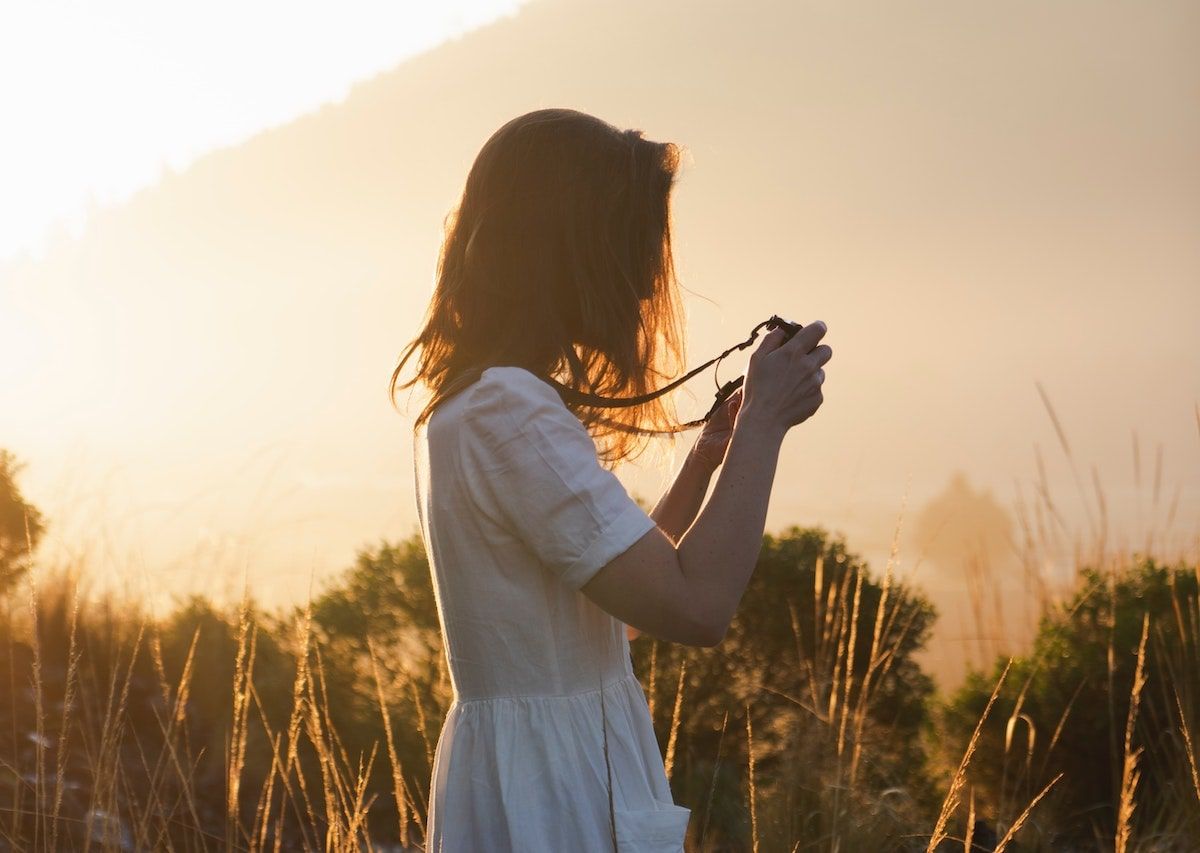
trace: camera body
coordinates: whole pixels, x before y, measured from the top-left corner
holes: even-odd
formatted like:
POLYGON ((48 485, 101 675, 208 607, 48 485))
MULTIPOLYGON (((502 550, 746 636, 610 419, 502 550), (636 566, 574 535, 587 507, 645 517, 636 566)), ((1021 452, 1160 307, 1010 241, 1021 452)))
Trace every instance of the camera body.
MULTIPOLYGON (((783 328, 785 332, 784 342, 790 339, 802 328, 801 324, 786 320, 773 314, 770 318, 757 326, 751 338, 735 348, 741 349, 747 346, 754 340, 759 328, 764 326, 770 329, 783 328)), ((715 401, 707 414, 695 424, 706 422, 735 390, 743 385, 745 379, 744 375, 727 382, 719 387, 715 395, 715 401)), ((719 362, 730 350, 713 360, 719 362)))
POLYGON ((776 315, 772 315, 767 322, 767 327, 773 330, 780 327, 785 328, 785 342, 793 336, 802 328, 801 324, 786 320, 776 315))

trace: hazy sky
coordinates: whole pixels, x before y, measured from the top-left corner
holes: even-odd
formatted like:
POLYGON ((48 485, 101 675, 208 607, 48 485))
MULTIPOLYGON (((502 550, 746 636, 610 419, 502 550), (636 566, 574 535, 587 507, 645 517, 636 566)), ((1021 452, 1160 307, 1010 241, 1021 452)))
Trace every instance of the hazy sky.
POLYGON ((88 204, 113 204, 154 180, 166 169, 182 170, 206 150, 243 141, 257 132, 345 96, 351 85, 479 24, 516 11, 521 0, 441 0, 421 3, 390 0, 343 0, 337 3, 289 0, 214 0, 199 5, 132 0, 80 3, 73 0, 40 0, 0 5, 0 108, 4 109, 6 131, 0 149, 0 257, 44 248, 45 228, 55 221, 73 233, 83 228, 88 204))
MULTIPOLYGON (((685 291, 692 366, 738 341, 770 314, 827 322, 833 351, 821 412, 786 438, 767 526, 824 525, 882 570, 903 510, 897 570, 922 582, 942 604, 942 663, 996 635, 962 599, 982 560, 993 567, 999 592, 1021 596, 1029 575, 1017 556, 1026 534, 1050 542, 1033 567, 1050 581, 1070 578, 1077 536, 1107 530, 1109 545, 1144 546, 1168 556, 1200 549, 1200 353, 1195 336, 1200 296, 1200 65, 1193 56, 1200 8, 1191 2, 842 3, 534 0, 498 19, 340 93, 396 46, 372 30, 365 6, 341 23, 307 12, 305 36, 286 48, 274 42, 268 15, 241 49, 210 50, 230 22, 177 26, 179 63, 196 62, 160 110, 116 104, 90 123, 70 109, 71 149, 22 141, 22 198, 1 238, 19 244, 24 226, 88 186, 132 187, 173 157, 181 168, 122 202, 98 208, 78 235, 49 241, 42 256, 0 267, 0 442, 29 464, 22 483, 51 519, 46 555, 85 560, 90 577, 155 596, 184 591, 234 592, 245 577, 264 601, 292 601, 353 560, 356 548, 416 532, 410 431, 418 400, 400 414, 389 408, 384 387, 399 350, 418 331, 431 291, 442 224, 483 141, 510 117, 545 106, 570 106, 688 148, 674 202, 676 260, 685 291), (285 95, 275 67, 325 50, 345 55, 285 95), (256 91, 227 115, 205 81, 220 68, 224 86, 256 91), (161 115, 157 141, 127 163, 111 152, 146 135, 146 115, 161 115), (1073 456, 1065 456, 1038 387, 1054 405, 1073 456), (37 174, 78 173, 49 188, 40 208, 37 174), (234 141, 189 163, 192 152, 234 141), (227 138, 186 136, 193 126, 227 138)), ((44 106, 85 78, 133 74, 139 64, 89 46, 38 94, 31 74, 20 98, 44 106)), ((671 471, 650 459, 617 472, 632 491, 656 501, 671 471)), ((678 400, 685 418, 707 410, 714 385, 709 373, 678 400)), ((726 360, 722 381, 744 370, 745 358, 726 360)), ((1025 611, 1010 600, 1003 621, 1025 611)))

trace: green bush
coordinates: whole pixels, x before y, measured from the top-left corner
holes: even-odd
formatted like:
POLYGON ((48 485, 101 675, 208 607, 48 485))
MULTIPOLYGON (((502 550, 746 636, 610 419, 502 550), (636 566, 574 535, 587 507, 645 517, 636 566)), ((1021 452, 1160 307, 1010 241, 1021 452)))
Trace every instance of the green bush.
POLYGON ((792 527, 777 536, 766 535, 757 565, 723 643, 712 649, 680 647, 641 637, 633 642, 634 666, 648 690, 664 755, 674 759, 671 779, 677 801, 692 808, 697 839, 707 823, 706 842, 742 847, 750 841, 748 708, 753 747, 758 829, 762 849, 828 850, 833 849, 908 850, 911 835, 936 811, 922 744, 934 685, 913 658, 926 642, 936 614, 926 599, 893 581, 872 576, 864 562, 822 530, 792 527), (681 666, 684 673, 681 717, 671 750, 671 728, 681 666))
MULTIPOLYGON (((1081 572, 1076 592, 1066 603, 1043 617, 1030 655, 1016 659, 981 735, 980 746, 968 772, 980 812, 1004 825, 1059 773, 1065 774, 1035 811, 1030 832, 1054 850, 1114 842, 1125 763, 1125 734, 1144 616, 1150 618, 1144 665, 1145 680, 1133 730, 1132 750, 1143 749, 1136 766, 1140 773, 1132 819, 1133 837, 1147 844, 1157 839, 1200 838, 1200 787, 1194 778, 1188 738, 1195 744, 1200 713, 1200 636, 1196 570, 1182 565, 1170 569, 1146 558, 1120 572, 1104 573, 1088 568, 1081 572)), ((947 759, 956 765, 1007 660, 997 662, 993 674, 973 673, 940 713, 947 759)))

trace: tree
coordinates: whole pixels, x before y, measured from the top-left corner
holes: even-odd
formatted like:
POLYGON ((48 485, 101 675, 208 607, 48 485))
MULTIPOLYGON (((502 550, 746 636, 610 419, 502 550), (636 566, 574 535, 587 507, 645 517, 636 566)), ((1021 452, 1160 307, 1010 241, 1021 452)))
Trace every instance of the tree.
MULTIPOLYGON (((421 534, 416 531, 404 540, 361 549, 353 567, 332 582, 310 606, 312 631, 329 696, 337 698, 328 707, 329 718, 353 761, 379 747, 385 758, 372 764, 371 790, 381 792, 371 815, 371 828, 376 837, 392 837, 399 819, 394 772, 401 780, 408 811, 423 818, 437 737, 452 697, 445 659, 431 574, 421 534), (390 735, 382 716, 387 712, 390 735)), ((298 625, 307 615, 300 609, 291 617, 298 625)))
POLYGON ((24 499, 16 482, 16 476, 24 466, 18 463, 14 455, 8 450, 0 449, 0 591, 10 588, 30 569, 33 554, 44 532, 44 526, 41 513, 24 499))
POLYGON ((933 683, 913 658, 927 641, 936 613, 928 600, 893 580, 872 577, 865 562, 821 529, 792 527, 777 535, 765 535, 757 565, 724 640, 715 648, 690 648, 642 637, 632 645, 635 668, 647 688, 664 757, 673 751, 672 788, 677 800, 693 809, 698 827, 711 817, 706 843, 742 844, 749 835, 746 715, 748 709, 753 736, 760 839, 765 849, 791 849, 796 839, 841 838, 852 849, 897 849, 900 839, 933 803, 923 744, 933 683), (682 668, 682 711, 676 736, 670 735, 682 668), (706 814, 715 779, 711 816, 706 814))
MULTIPOLYGON (((1059 850, 1114 837, 1126 762, 1124 742, 1144 620, 1149 619, 1143 666, 1145 679, 1132 729, 1131 751, 1139 752, 1135 769, 1140 771, 1132 820, 1135 839, 1200 837, 1200 786, 1193 771, 1200 727, 1200 604, 1195 567, 1181 564, 1171 569, 1147 557, 1115 571, 1081 570, 1074 596, 1044 615, 1030 655, 1016 659, 986 722, 969 773, 979 815, 1009 823, 1039 790, 1061 772, 1063 777, 1036 810, 1045 840, 1059 850)), ((957 764, 1007 660, 1000 660, 989 674, 973 673, 941 712, 948 764, 957 764)))

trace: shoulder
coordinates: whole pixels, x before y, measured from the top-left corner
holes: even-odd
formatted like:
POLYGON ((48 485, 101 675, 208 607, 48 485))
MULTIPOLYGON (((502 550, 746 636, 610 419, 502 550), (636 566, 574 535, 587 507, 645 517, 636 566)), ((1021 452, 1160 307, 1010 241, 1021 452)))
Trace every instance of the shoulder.
POLYGON ((519 366, 504 365, 489 367, 483 370, 477 386, 501 391, 513 395, 544 397, 556 400, 560 399, 554 387, 546 381, 527 369, 519 366))
POLYGON ((522 432, 534 421, 554 421, 584 429, 582 424, 562 401, 554 387, 527 369, 517 366, 493 366, 485 369, 476 383, 470 388, 464 414, 468 429, 486 436, 502 436, 522 432))
POLYGON ((478 381, 471 387, 468 399, 468 410, 477 413, 508 408, 525 408, 550 405, 566 408, 554 387, 527 369, 517 366, 493 366, 484 369, 478 381))

